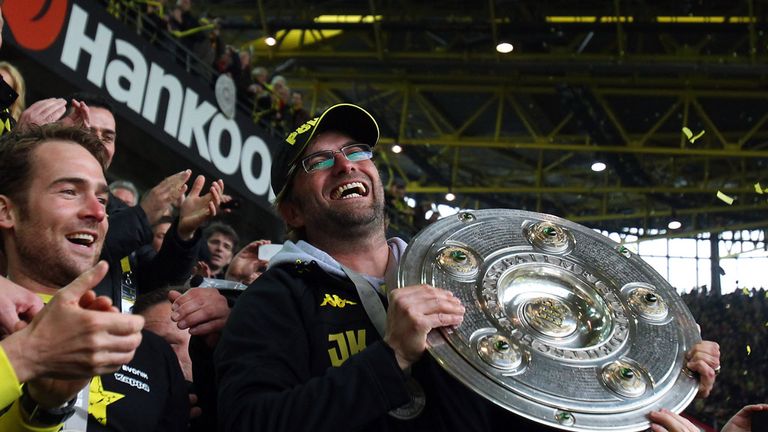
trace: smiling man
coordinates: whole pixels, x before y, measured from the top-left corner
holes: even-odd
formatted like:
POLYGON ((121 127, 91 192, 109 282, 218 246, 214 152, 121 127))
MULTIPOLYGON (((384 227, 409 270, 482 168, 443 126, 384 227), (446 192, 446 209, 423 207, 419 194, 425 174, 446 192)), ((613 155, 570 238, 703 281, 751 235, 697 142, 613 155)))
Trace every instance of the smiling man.
POLYGON ((9 274, 15 282, 28 282, 39 287, 36 291, 51 295, 95 264, 101 251, 108 225, 105 210, 108 192, 101 165, 92 152, 98 152, 99 148, 76 143, 75 138, 98 147, 98 142, 88 138, 87 134, 58 127, 48 127, 27 135, 21 134, 4 143, 2 176, 3 214, 3 232, 4 248, 8 257, 9 274))
MULTIPOLYGON (((22 132, 9 134, 0 145, 0 233, 8 264, 8 278, 46 300, 97 263, 108 227, 106 212, 108 190, 104 175, 106 156, 103 146, 93 135, 80 129, 49 125, 41 127, 33 126, 22 132)), ((45 380, 32 382, 23 388, 21 399, 0 416, 0 430, 40 430, 35 428, 55 427, 73 413, 73 401, 62 407, 83 386, 89 385, 81 394, 80 400, 88 400, 88 415, 72 417, 69 421, 83 421, 75 426, 68 424, 65 429, 84 430, 86 422, 88 431, 145 430, 183 431, 187 426, 188 404, 183 376, 173 352, 166 342, 154 334, 142 332, 141 342, 131 361, 120 356, 117 372, 73 380, 45 380), (15 413, 26 422, 25 427, 10 427, 15 413), (138 408, 142 408, 142 416, 134 415, 138 408)), ((87 350, 94 339, 87 336, 89 324, 80 333, 59 342, 63 345, 80 344, 87 350)), ((101 278, 106 272, 106 265, 100 264, 97 269, 101 278)), ((71 359, 63 356, 52 361, 65 363, 71 359)), ((101 298, 107 310, 112 305, 107 298, 101 298)), ((97 357, 109 354, 101 351, 90 354, 97 357)), ((78 324, 61 322, 66 329, 78 324)), ((46 313, 47 305, 40 313, 46 313)))
MULTIPOLYGON (((427 285, 396 287, 397 264, 406 246, 402 240, 385 238, 384 190, 372 157, 379 135, 378 124, 368 112, 355 105, 339 103, 289 134, 276 156, 270 173, 278 211, 285 221, 291 238, 271 261, 269 269, 242 294, 231 313, 215 355, 216 373, 219 383, 219 425, 221 430, 322 431, 351 430, 380 431, 485 431, 509 428, 530 431, 546 429, 513 415, 480 398, 450 376, 425 352, 427 333, 436 328, 461 324, 465 308, 449 291, 427 285)), ((695 346, 688 367, 701 373, 704 393, 710 390, 719 360, 716 344, 706 343, 695 346)))
POLYGON ((405 247, 403 240, 385 238, 384 190, 377 170, 371 159, 379 136, 378 125, 369 113, 353 104, 338 104, 288 135, 272 166, 272 185, 277 195, 277 208, 288 227, 291 239, 271 261, 269 267, 237 301, 216 351, 216 374, 219 379, 219 425, 222 430, 238 431, 259 430, 287 431, 308 430, 488 430, 489 426, 485 403, 448 376, 429 356, 421 358, 426 345, 426 334, 433 328, 460 324, 465 310, 450 292, 425 285, 400 288, 389 293, 389 307, 385 310, 386 294, 385 280, 392 286, 398 259, 405 247))

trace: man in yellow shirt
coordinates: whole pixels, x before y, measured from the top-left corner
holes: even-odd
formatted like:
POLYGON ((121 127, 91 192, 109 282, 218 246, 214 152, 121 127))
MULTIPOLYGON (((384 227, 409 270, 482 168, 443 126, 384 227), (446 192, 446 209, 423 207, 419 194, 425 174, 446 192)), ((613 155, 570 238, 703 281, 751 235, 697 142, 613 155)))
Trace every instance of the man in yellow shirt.
POLYGON ((3 281, 3 303, 13 305, 2 310, 4 332, 17 331, 1 341, 0 371, 0 430, 57 430, 59 424, 74 412, 74 397, 95 376, 114 371, 131 360, 142 338, 140 331, 144 321, 139 317, 119 314, 107 297, 98 297, 90 290, 106 273, 108 265, 101 263, 91 269, 97 261, 107 225, 104 207, 107 191, 103 173, 103 147, 96 138, 85 131, 54 126, 22 138, 9 135, 0 145, 2 164, 0 171, 0 229, 3 249, 8 259, 8 279, 24 287, 14 287, 12 282, 3 281), (40 311, 40 304, 18 293, 18 289, 25 289, 51 301, 40 311), (28 326, 19 318, 18 313, 36 316, 28 326))

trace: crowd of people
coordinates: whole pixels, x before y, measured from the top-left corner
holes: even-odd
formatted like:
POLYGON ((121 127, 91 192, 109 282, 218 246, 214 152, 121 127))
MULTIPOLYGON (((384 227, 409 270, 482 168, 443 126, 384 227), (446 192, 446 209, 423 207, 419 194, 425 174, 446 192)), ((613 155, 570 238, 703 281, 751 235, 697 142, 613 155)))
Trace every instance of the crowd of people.
POLYGON ((236 47, 223 40, 221 33, 222 22, 220 17, 199 17, 194 13, 191 0, 162 0, 142 2, 131 0, 104 0, 113 15, 122 19, 129 17, 139 32, 162 49, 173 51, 181 63, 200 62, 212 69, 211 86, 218 76, 227 75, 234 83, 238 104, 249 111, 254 121, 275 131, 279 135, 283 135, 309 120, 310 116, 305 107, 302 93, 291 89, 285 77, 269 71, 266 67, 256 64, 249 47, 236 47))
POLYGON ((723 425, 732 413, 747 404, 768 400, 768 293, 764 288, 738 290, 732 293, 721 295, 709 294, 704 290, 695 290, 682 296, 696 320, 700 324, 703 337, 720 343, 722 371, 718 384, 706 402, 698 401, 690 406, 688 411, 691 415, 704 421, 708 424, 723 425))
MULTIPOLYGON (((119 128, 110 103, 99 95, 82 93, 37 101, 13 116, 13 106, 20 91, 0 80, 2 133, 0 139, 0 405, 0 431, 88 431, 415 430, 552 430, 545 426, 506 411, 466 388, 425 352, 430 330, 461 325, 466 308, 450 291, 423 284, 395 288, 397 264, 408 243, 388 235, 387 205, 413 218, 401 204, 404 184, 395 182, 388 196, 373 157, 380 133, 374 114, 346 102, 326 109, 321 117, 290 125, 271 162, 271 185, 276 196, 275 207, 286 226, 287 240, 273 257, 265 254, 269 240, 255 240, 241 247, 238 233, 218 219, 230 200, 223 181, 184 171, 171 174, 142 195, 129 181, 106 182, 106 174, 119 148, 119 128)), ((709 397, 721 367, 721 346, 707 339, 690 348, 685 366, 699 375, 699 397, 709 397)), ((729 377, 724 391, 730 392, 740 373, 758 364, 725 364, 737 349, 728 321, 702 319, 703 332, 726 338, 723 365, 729 377)), ((723 432, 749 432, 754 413, 768 411, 768 405, 736 406, 749 400, 735 399, 724 408, 733 416, 723 432)), ((681 416, 663 408, 647 414, 654 430, 694 432, 696 426, 681 416)), ((732 306, 734 314, 765 313, 765 299, 732 306)), ((763 353, 765 329, 745 328, 753 338, 747 345, 763 353)), ((765 382, 756 379, 735 396, 743 396, 765 382)), ((711 313, 709 305, 697 313, 711 313)))

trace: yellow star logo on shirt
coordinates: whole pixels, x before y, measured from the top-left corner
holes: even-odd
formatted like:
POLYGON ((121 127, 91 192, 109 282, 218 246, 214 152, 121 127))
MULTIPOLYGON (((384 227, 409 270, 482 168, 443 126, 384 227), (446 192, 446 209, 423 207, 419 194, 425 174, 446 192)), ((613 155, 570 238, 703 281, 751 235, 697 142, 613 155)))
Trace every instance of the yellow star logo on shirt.
POLYGON ((89 392, 89 413, 101 424, 105 426, 107 425, 107 406, 125 397, 125 395, 109 391, 104 389, 100 376, 97 376, 92 379, 89 392))

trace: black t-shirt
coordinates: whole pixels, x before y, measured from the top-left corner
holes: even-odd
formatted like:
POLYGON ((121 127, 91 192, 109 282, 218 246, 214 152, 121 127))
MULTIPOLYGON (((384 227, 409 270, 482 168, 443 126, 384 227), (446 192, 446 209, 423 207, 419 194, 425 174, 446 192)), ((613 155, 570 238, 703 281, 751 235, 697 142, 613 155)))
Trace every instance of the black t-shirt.
POLYGON ((89 395, 90 413, 87 431, 156 432, 187 431, 189 419, 189 403, 187 386, 177 359, 169 344, 159 336, 149 331, 142 331, 143 338, 132 361, 115 372, 97 377, 91 382, 89 395))

